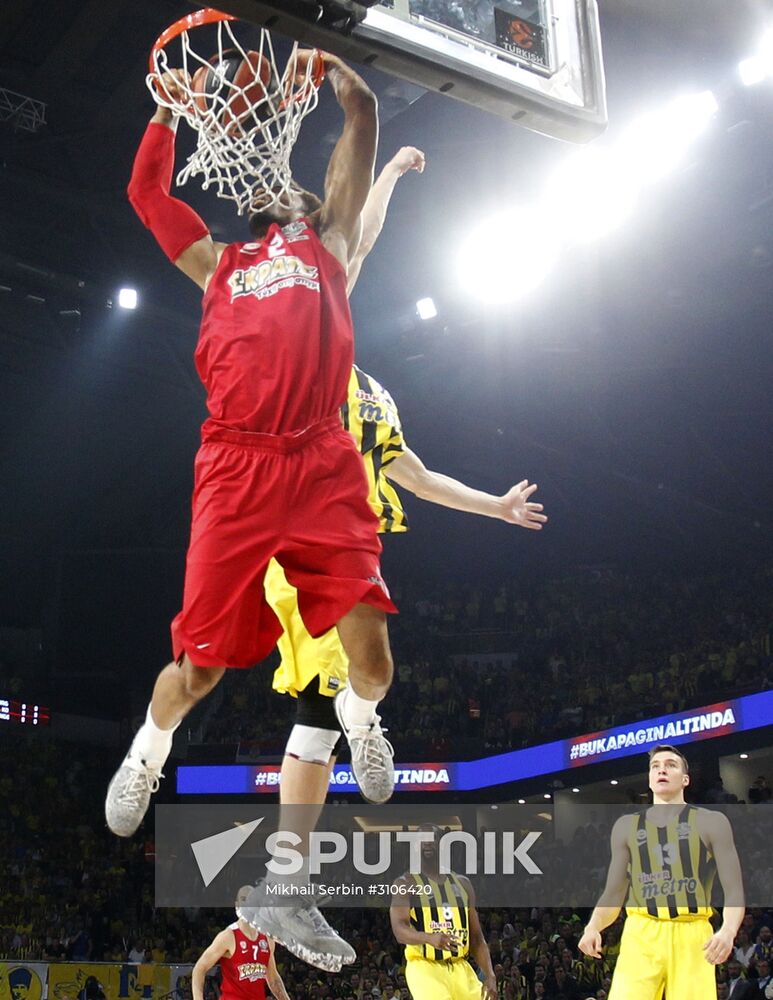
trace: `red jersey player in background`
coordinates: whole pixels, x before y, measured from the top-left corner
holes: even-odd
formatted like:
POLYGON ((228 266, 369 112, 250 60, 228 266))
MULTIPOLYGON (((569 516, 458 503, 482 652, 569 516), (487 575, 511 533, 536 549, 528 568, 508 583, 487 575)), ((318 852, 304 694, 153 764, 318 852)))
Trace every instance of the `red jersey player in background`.
MULTIPOLYGON (((192 988, 193 1000, 204 1000, 204 985, 206 974, 219 962, 222 977, 219 1000, 263 1000, 266 996, 266 984, 276 1000, 290 1000, 276 966, 274 955, 274 942, 242 920, 238 920, 217 935, 195 964, 192 974, 192 988)), ((237 905, 244 903, 252 886, 246 886, 239 890, 237 897, 237 905)))
MULTIPOLYGON (((177 727, 192 707, 216 685, 226 667, 250 667, 271 652, 282 629, 264 596, 263 579, 269 559, 274 556, 299 594, 299 609, 309 633, 316 637, 336 625, 349 662, 349 686, 335 709, 351 747, 354 772, 364 796, 374 802, 387 801, 394 786, 393 750, 383 735, 375 709, 391 684, 393 668, 384 613, 395 610, 380 574, 378 520, 368 504, 363 460, 339 419, 354 358, 352 321, 347 298, 347 266, 360 237, 360 215, 372 185, 378 131, 376 99, 362 79, 339 59, 325 55, 325 71, 344 116, 343 131, 328 164, 323 201, 296 186, 285 204, 271 191, 256 191, 249 221, 252 239, 246 243, 215 244, 204 222, 187 205, 170 195, 177 118, 159 105, 143 137, 129 187, 130 201, 171 261, 203 290, 203 316, 195 360, 206 390, 208 412, 196 461, 191 532, 182 609, 172 625, 174 659, 158 676, 145 721, 107 791, 107 824, 117 835, 132 836, 145 815, 177 727)), ((309 900, 278 939, 299 956, 323 968, 339 968, 357 957, 309 900)), ((164 75, 169 93, 180 83, 179 70, 164 75)), ((313 54, 297 53, 299 72, 313 54)))

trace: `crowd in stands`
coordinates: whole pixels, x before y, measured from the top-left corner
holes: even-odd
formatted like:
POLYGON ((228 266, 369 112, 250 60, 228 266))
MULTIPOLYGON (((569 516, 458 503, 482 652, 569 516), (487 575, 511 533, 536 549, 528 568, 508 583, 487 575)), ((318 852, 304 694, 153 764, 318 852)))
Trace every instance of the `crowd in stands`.
MULTIPOLYGON (((448 584, 444 589, 424 595, 415 585, 393 587, 401 614, 389 624, 396 667, 394 685, 383 705, 384 722, 398 738, 403 759, 441 759, 452 752, 457 760, 600 730, 622 723, 709 704, 746 692, 773 687, 771 572, 760 570, 686 579, 629 575, 600 571, 524 588, 524 584, 504 584, 491 591, 448 584)), ((206 728, 206 742, 251 743, 257 754, 281 753, 294 713, 292 699, 279 697, 270 690, 270 668, 225 676, 223 704, 206 728)))
MULTIPOLYGON (((112 762, 96 760, 93 750, 43 741, 29 742, 28 752, 20 753, 18 746, 0 748, 0 837, 8 863, 0 889, 0 960, 101 961, 139 963, 193 963, 216 933, 234 918, 228 911, 153 909, 154 849, 150 833, 126 841, 110 836, 103 823, 102 801, 112 762)), ((622 920, 605 933, 605 959, 600 962, 582 957, 576 946, 588 911, 480 909, 481 923, 489 944, 502 1000, 605 1000, 619 945, 622 920)), ((355 946, 359 961, 336 977, 320 973, 278 949, 278 962, 291 998, 314 1000, 408 1000, 402 951, 393 938, 385 910, 330 910, 331 920, 355 946)), ((734 959, 717 970, 720 984, 744 976, 753 987, 767 975, 765 962, 773 958, 773 913, 751 909, 738 936, 734 959)), ((754 851, 753 865, 768 866, 769 847, 764 823, 754 851)), ((570 848, 582 868, 583 831, 578 830, 570 848)), ((769 801, 767 782, 758 780, 751 787, 761 792, 760 803, 769 801)), ((207 1000, 216 998, 216 987, 211 980, 207 1000)))
MULTIPOLYGON (((470 757, 575 734, 773 686, 769 573, 675 580, 600 572, 532 586, 500 585, 493 592, 450 585, 435 593, 422 593, 410 586, 394 588, 403 613, 391 625, 397 671, 383 712, 404 758, 431 747, 431 760, 468 751, 470 757)), ((0 959, 192 963, 233 914, 223 911, 153 909, 153 832, 122 841, 106 831, 102 809, 105 789, 119 755, 55 742, 41 732, 0 744, 0 839, 3 871, 0 883, 0 959)), ((486 909, 480 913, 497 974, 500 1000, 606 1000, 622 921, 607 931, 603 963, 582 958, 576 943, 588 913, 486 909)), ((290 997, 314 1000, 408 1000, 401 955, 383 910, 335 910, 330 919, 358 949, 358 963, 335 978, 315 971, 279 950, 278 960, 290 997)), ((256 740, 262 753, 281 752, 293 715, 293 700, 272 694, 266 669, 230 672, 222 683, 226 697, 209 723, 208 738, 229 742, 256 740)), ((718 969, 720 1000, 740 975, 756 990, 773 958, 773 914, 751 909, 738 936, 734 959, 718 969)), ((762 775, 752 782, 746 800, 764 807, 772 801, 770 785, 762 775)), ((767 834, 754 847, 754 864, 769 868, 767 834)), ((571 847, 581 857, 581 836, 571 847)))

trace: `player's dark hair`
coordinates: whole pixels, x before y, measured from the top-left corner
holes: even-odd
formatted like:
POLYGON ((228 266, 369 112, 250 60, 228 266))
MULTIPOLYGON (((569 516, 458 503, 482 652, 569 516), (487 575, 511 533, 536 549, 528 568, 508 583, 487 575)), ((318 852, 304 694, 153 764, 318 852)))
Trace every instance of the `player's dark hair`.
POLYGON ((648 751, 648 757, 650 762, 656 753, 667 752, 671 753, 681 759, 684 772, 689 774, 689 764, 685 756, 675 747, 671 745, 659 744, 648 751))

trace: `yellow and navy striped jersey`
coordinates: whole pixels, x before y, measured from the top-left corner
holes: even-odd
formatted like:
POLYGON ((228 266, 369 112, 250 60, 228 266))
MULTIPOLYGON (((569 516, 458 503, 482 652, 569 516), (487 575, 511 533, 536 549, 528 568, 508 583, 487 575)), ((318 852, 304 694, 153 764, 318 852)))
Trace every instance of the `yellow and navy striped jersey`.
POLYGON ((448 950, 437 949, 429 945, 405 945, 406 960, 421 958, 433 961, 448 961, 466 957, 469 953, 469 901, 468 894, 458 877, 452 873, 432 880, 426 875, 411 875, 416 884, 425 890, 417 895, 411 895, 410 920, 412 926, 423 933, 447 933, 453 935, 459 944, 456 955, 448 950))
POLYGON ((647 819, 646 811, 630 817, 631 824, 628 839, 630 855, 630 885, 626 909, 628 913, 636 913, 664 919, 707 917, 711 915, 711 894, 716 871, 716 864, 713 856, 701 839, 698 829, 698 808, 686 805, 663 826, 659 826, 647 819))
POLYGON ((353 437, 363 457, 369 486, 369 504, 379 518, 379 532, 403 532, 408 530, 407 518, 396 490, 383 473, 386 467, 405 450, 398 411, 391 396, 378 382, 354 365, 350 376, 346 403, 341 410, 344 427, 353 437))

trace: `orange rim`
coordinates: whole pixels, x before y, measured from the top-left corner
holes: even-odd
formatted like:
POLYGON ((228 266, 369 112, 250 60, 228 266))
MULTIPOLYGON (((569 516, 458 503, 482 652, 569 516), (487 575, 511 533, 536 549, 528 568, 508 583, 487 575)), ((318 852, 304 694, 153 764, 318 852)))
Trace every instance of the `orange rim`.
POLYGON ((152 74, 156 70, 155 61, 155 55, 171 41, 187 30, 204 25, 225 21, 238 20, 235 16, 221 12, 212 8, 204 8, 182 18, 170 25, 158 38, 152 47, 149 59, 149 70, 152 74))

